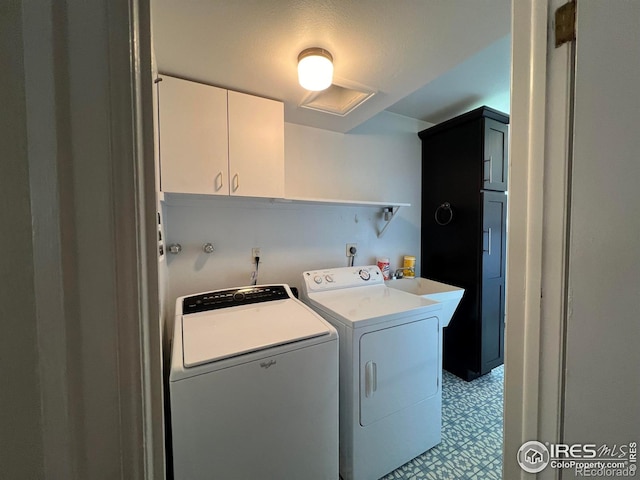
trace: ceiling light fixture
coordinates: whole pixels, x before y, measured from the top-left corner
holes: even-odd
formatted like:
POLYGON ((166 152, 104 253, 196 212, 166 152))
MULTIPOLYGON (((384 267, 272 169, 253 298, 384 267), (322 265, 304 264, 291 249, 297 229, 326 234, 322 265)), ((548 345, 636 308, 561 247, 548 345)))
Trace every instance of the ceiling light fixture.
POLYGON ((333 70, 332 56, 328 51, 321 48, 314 47, 303 50, 298 57, 298 77, 300 85, 307 90, 316 91, 320 91, 326 89, 332 84, 333 70))

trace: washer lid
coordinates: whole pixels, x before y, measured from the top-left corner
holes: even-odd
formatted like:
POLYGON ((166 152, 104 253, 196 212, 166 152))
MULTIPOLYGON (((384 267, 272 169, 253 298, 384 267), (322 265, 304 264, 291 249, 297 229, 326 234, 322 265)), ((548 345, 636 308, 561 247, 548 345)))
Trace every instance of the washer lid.
POLYGON ((317 315, 295 300, 287 299, 190 314, 182 316, 183 361, 186 368, 302 340, 330 334, 329 328, 317 315))
POLYGON ((394 319, 400 316, 424 313, 441 309, 440 303, 402 291, 390 288, 383 284, 361 287, 347 288, 324 292, 314 293, 309 293, 308 297, 321 308, 334 313, 347 322, 353 324, 354 328, 363 326, 367 324, 394 319))

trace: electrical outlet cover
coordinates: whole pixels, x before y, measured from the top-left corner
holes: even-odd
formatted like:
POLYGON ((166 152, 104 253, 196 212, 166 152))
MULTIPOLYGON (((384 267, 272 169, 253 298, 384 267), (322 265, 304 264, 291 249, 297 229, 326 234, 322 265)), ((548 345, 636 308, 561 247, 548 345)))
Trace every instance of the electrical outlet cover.
POLYGON ((357 243, 347 243, 346 246, 346 256, 348 257, 352 257, 357 255, 357 243), (356 253, 351 253, 351 249, 352 247, 356 249, 356 253))

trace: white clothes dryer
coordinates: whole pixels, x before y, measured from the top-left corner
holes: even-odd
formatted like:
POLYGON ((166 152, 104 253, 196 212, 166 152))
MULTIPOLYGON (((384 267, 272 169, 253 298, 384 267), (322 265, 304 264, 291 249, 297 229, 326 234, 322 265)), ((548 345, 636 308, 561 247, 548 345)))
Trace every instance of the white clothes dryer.
POLYGON ((288 285, 265 285, 222 290, 177 298, 170 378, 170 393, 174 478, 178 480, 247 479, 259 478, 336 480, 338 476, 338 347, 336 329, 294 297, 288 285))
POLYGON ((440 324, 441 304, 403 291, 387 287, 378 266, 338 268, 303 272, 302 299, 338 329, 340 350, 340 475, 345 480, 368 480, 380 478, 439 443, 441 439, 442 330, 440 324))

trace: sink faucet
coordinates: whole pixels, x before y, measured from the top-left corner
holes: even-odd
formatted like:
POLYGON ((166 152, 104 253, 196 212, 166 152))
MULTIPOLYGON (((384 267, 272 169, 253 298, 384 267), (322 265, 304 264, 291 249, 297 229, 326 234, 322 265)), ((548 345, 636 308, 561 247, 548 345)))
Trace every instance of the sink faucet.
POLYGON ((407 270, 413 274, 415 270, 414 267, 403 267, 405 268, 400 268, 396 269, 392 276, 392 278, 399 279, 403 278, 405 275, 405 271, 407 270))

